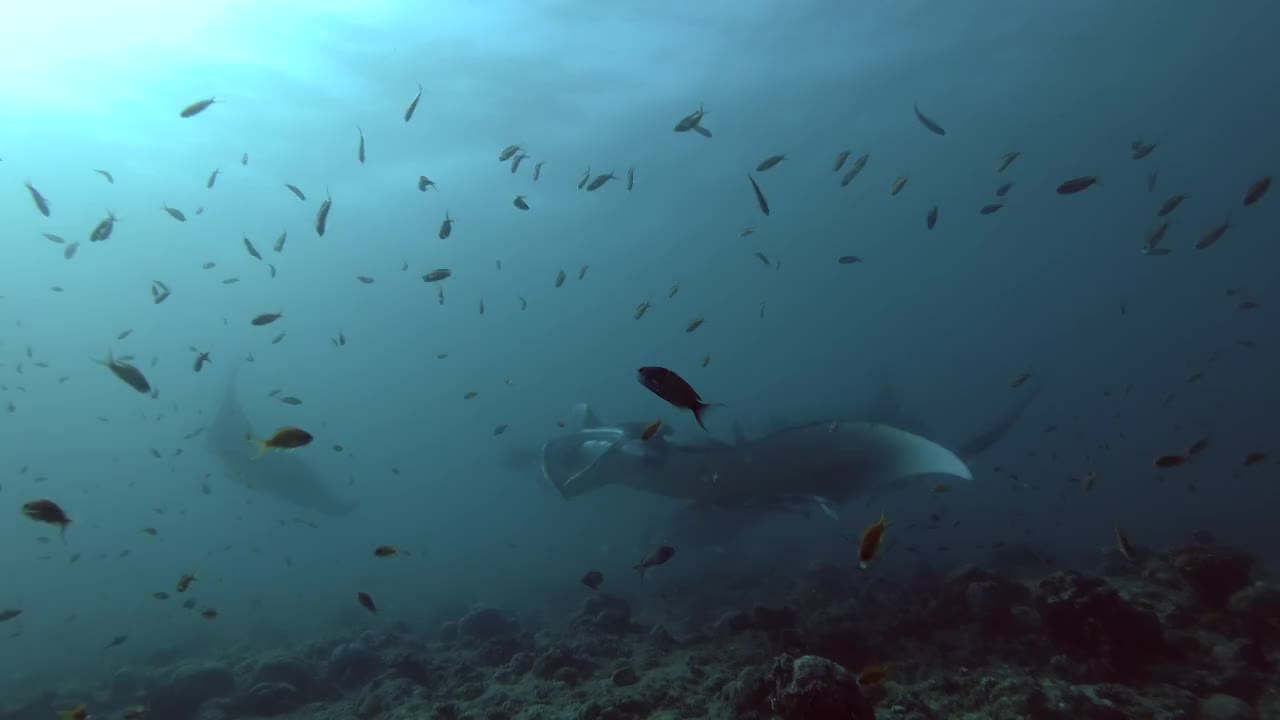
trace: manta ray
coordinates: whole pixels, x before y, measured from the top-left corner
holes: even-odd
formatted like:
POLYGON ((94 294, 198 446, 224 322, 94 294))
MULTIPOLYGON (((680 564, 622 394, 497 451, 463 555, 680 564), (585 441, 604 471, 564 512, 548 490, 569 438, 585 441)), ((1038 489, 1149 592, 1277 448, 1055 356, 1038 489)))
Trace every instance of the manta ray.
POLYGON ((798 505, 815 503, 834 516, 831 508, 856 497, 893 489, 923 476, 946 476, 964 483, 974 478, 965 458, 971 459, 1005 437, 1037 393, 1029 391, 1016 408, 954 451, 904 426, 921 426, 903 414, 892 391, 883 391, 864 419, 821 418, 797 424, 775 423, 771 430, 751 439, 736 424, 733 443, 705 439, 688 443, 675 442, 668 427, 646 440, 641 437, 649 422, 602 424, 588 405, 580 403, 573 411, 574 430, 545 443, 542 455, 542 476, 567 500, 609 485, 620 485, 642 492, 686 500, 699 507, 789 510, 798 505))
POLYGON ((254 459, 254 451, 247 439, 259 436, 254 431, 240 404, 236 387, 238 370, 232 370, 220 407, 207 434, 209 448, 223 463, 230 478, 254 492, 265 494, 305 509, 328 515, 345 515, 354 511, 358 503, 337 496, 300 455, 287 452, 273 452, 254 459))

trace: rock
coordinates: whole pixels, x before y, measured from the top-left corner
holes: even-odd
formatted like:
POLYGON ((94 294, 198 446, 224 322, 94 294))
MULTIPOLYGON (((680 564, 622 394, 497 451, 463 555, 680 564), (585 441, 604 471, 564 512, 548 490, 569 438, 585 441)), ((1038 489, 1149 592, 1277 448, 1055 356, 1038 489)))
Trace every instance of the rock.
POLYGON ((516 621, 508 617, 500 611, 492 608, 482 608, 470 612, 458 621, 458 631, 460 636, 474 640, 485 640, 513 635, 519 633, 519 626, 516 621))
POLYGON ((280 682, 263 682, 254 686, 242 697, 236 699, 232 705, 243 714, 263 716, 274 716, 290 712, 303 704, 303 697, 292 684, 280 682))
POLYGON ((787 655, 782 655, 773 662, 767 679, 770 705, 784 720, 817 720, 827 718, 840 718, 846 720, 875 720, 875 710, 861 692, 855 676, 843 667, 827 659, 811 655, 793 659, 787 655))
POLYGON ((283 654, 269 655, 260 660, 252 672, 251 683, 256 685, 262 683, 285 683, 292 686, 298 692, 306 694, 316 685, 319 678, 318 670, 310 663, 303 659, 283 654))
POLYGON ((765 670, 759 667, 749 667, 741 670, 736 678, 723 686, 720 691, 720 698, 734 710, 734 717, 740 718, 762 716, 769 712, 769 687, 765 670))
POLYGON ((1280 586, 1267 582, 1260 582, 1248 586, 1235 592, 1228 601, 1227 608, 1233 614, 1241 616, 1259 629, 1266 627, 1271 619, 1280 617, 1280 586))
POLYGON ((752 609, 750 616, 752 628, 758 630, 766 632, 778 632, 795 628, 798 623, 799 617, 798 613, 794 608, 787 606, 776 608, 771 608, 763 606, 757 606, 752 609))
POLYGON ((1258 716, 1255 710, 1241 699, 1230 695, 1216 694, 1204 699, 1200 704, 1199 715, 1199 720, 1257 720, 1258 716))
POLYGON ((1153 612, 1134 607, 1102 579, 1084 576, 1074 571, 1054 573, 1040 581, 1036 597, 1036 608, 1052 640, 1060 647, 1080 653, 1096 656, 1115 672, 1127 675, 1166 649, 1163 631, 1158 618, 1153 612))
POLYGON ((512 684, 518 681, 520 677, 532 670, 535 662, 532 654, 525 652, 517 652, 507 662, 496 670, 493 676, 493 681, 504 684, 512 684))
POLYGON ((675 639, 662 625, 655 625, 649 632, 648 640, 651 647, 661 652, 672 650, 679 647, 679 643, 675 639))
POLYGON ((113 674, 111 682, 111 698, 118 704, 127 703, 136 699, 143 689, 143 678, 139 673, 128 668, 121 668, 113 674))
POLYGON ((211 699, 231 695, 236 687, 235 676, 229 668, 216 662, 182 666, 174 670, 167 680, 152 690, 146 704, 155 716, 178 720, 195 714, 203 703, 211 699))
POLYGON ((592 667, 590 661, 577 655, 565 647, 557 645, 550 648, 537 658, 532 665, 531 672, 536 676, 543 679, 551 679, 561 670, 567 668, 581 674, 588 673, 592 667))
POLYGON ((632 629, 630 605, 625 600, 609 593, 596 593, 586 597, 580 610, 571 622, 575 629, 601 633, 620 634, 630 632, 632 629))
POLYGON ((733 610, 725 613, 716 620, 714 627, 715 634, 721 636, 730 636, 738 634, 751 628, 752 624, 751 618, 745 612, 738 610, 733 610))
POLYGON ((1242 551, 1224 547, 1197 547, 1178 550, 1173 553, 1173 563, 1180 571, 1202 604, 1213 609, 1225 608, 1230 597, 1248 585, 1252 575, 1254 560, 1252 556, 1242 551))
POLYGON ((371 676, 379 669, 379 660, 376 654, 358 641, 350 643, 343 643, 334 648, 329 659, 327 671, 330 677, 349 682, 358 682, 371 676))
POLYGON ((640 680, 634 667, 630 665, 624 665, 612 673, 611 680, 615 686, 622 687, 633 685, 640 680))

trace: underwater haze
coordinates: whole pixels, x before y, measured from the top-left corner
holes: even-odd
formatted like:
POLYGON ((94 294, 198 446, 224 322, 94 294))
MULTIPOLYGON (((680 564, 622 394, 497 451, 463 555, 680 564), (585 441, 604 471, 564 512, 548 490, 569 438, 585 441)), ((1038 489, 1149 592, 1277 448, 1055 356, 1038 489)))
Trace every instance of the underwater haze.
POLYGON ((1045 696, 1079 718, 1097 683, 1130 688, 1112 702, 1130 717, 1280 717, 1280 687, 1261 669, 1280 661, 1280 589, 1265 572, 1280 559, 1276 428, 1280 197, 1269 187, 1280 160, 1280 95, 1271 79, 1280 6, 1269 2, 597 2, 579 0, 163 2, 49 0, 10 7, 0 28, 0 188, 6 250, 0 284, 0 415, 6 450, 0 475, 0 719, 318 717, 721 718, 1025 717, 1031 710, 991 698, 1045 696), (1199 665, 1164 648, 1250 643, 1251 670, 1199 665), (962 665, 1006 683, 1008 692, 968 694, 943 676, 962 665), (816 662, 842 681, 805 685, 816 662), (1123 636, 1150 614, 1152 634, 1123 636))

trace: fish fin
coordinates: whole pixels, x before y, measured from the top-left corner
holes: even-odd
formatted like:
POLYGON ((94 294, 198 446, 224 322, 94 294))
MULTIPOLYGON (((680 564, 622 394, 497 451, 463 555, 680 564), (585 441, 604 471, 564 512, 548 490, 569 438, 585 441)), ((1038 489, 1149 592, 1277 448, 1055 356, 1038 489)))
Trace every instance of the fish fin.
POLYGON ((252 439, 247 441, 251 445, 255 445, 257 448, 257 452, 253 455, 251 459, 256 459, 266 452, 267 448, 266 441, 260 440, 254 440, 252 439))
POLYGON ((702 415, 708 408, 715 407, 728 407, 723 403, 708 403, 698 402, 691 409, 695 419, 699 425, 704 431, 708 431, 702 419, 702 415))
POLYGON ((827 517, 838 522, 840 518, 835 510, 831 505, 829 499, 821 496, 815 496, 812 498, 827 517))

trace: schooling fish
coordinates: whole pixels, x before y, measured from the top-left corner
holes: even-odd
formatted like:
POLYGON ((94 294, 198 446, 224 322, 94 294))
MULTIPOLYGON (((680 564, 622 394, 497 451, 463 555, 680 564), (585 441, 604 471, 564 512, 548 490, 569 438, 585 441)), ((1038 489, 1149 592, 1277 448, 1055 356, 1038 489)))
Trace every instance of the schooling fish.
POLYGON ((759 208, 765 216, 769 216, 770 212, 768 202, 753 177, 748 172, 748 177, 751 183, 759 208))
POLYGON ((1068 180, 1060 184, 1057 189, 1057 193, 1063 195, 1068 195, 1080 192, 1100 182, 1098 176, 1083 176, 1068 180))
POLYGON ((332 201, 326 188, 327 199, 322 203, 318 210, 315 221, 315 229, 318 235, 323 237, 327 226, 327 218, 331 208, 332 201))
POLYGON ((65 529, 72 522, 63 509, 54 501, 47 499, 41 499, 23 503, 22 512, 24 516, 35 521, 59 527, 61 533, 65 542, 65 529))
POLYGON ((25 186, 29 192, 38 210, 46 217, 50 216, 50 204, 46 198, 32 185, 30 181, 26 181, 25 186))
POLYGON ((143 374, 138 368, 123 360, 116 359, 110 352, 106 361, 98 360, 94 361, 106 367, 121 380, 140 393, 149 393, 152 388, 143 374))
POLYGON ((369 594, 362 591, 357 592, 357 599, 360 605, 373 614, 377 614, 378 612, 377 608, 372 598, 369 594))
POLYGON ((306 199, 305 194, 297 186, 290 184, 286 183, 285 187, 293 193, 300 200, 305 201, 306 199))
POLYGON ((650 568, 665 564, 674 557, 676 551, 671 545, 661 545, 645 557, 637 564, 632 567, 638 571, 643 579, 646 570, 650 568))
POLYGON ((247 236, 243 238, 243 243, 248 253, 255 259, 262 260, 262 257, 247 236))
POLYGON ((663 367, 653 366, 647 366, 637 369, 637 379, 642 385, 661 398, 677 408, 690 410, 699 426, 706 430, 701 415, 708 407, 724 407, 724 403, 705 403, 691 385, 675 372, 663 367))
POLYGON ((206 186, 208 189, 212 189, 214 187, 217 176, 221 173, 220 169, 215 169, 210 175, 207 181, 206 186))
POLYGON ((362 165, 365 161, 365 140, 360 126, 357 126, 359 136, 358 151, 358 160, 362 165))
POLYGON ((946 131, 939 124, 925 115, 919 110, 918 105, 913 105, 916 116, 919 122, 931 132, 940 136, 946 136, 946 131))
POLYGON ((215 98, 212 97, 207 99, 202 100, 192 103, 184 108, 180 112, 180 117, 185 118, 189 118, 199 114, 217 102, 215 98))
POLYGON ((449 214, 448 210, 446 210, 446 215, 440 227, 438 234, 439 239, 443 240, 449 238, 451 234, 453 221, 449 214))
POLYGON ((181 211, 162 204, 162 209, 174 219, 180 222, 186 222, 186 215, 181 211))
POLYGON ((405 110, 404 117, 404 122, 409 122, 415 112, 423 92, 423 85, 418 81, 418 93, 405 110))

